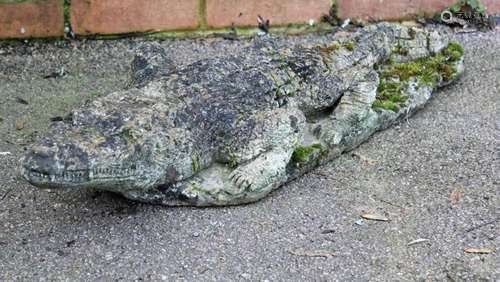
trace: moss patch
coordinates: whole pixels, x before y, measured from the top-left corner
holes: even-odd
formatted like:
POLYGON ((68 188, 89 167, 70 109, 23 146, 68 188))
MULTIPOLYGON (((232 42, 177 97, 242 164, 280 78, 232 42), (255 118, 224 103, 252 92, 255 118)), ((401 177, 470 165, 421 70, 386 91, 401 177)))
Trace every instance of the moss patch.
POLYGON ((389 100, 383 101, 378 99, 373 103, 372 107, 375 108, 380 108, 388 110, 395 112, 399 112, 400 108, 397 104, 389 100))
POLYGON ((333 41, 331 44, 324 46, 319 47, 319 50, 324 53, 328 55, 341 49, 342 48, 344 48, 352 52, 356 48, 356 44, 354 41, 350 41, 342 43, 341 43, 337 41, 333 41))
POLYGON ((231 168, 236 168, 238 166, 238 162, 236 156, 234 154, 230 153, 229 156, 228 162, 228 166, 231 168))
POLYGON ((452 62, 456 62, 456 61, 460 60, 464 53, 464 49, 463 48, 459 43, 455 42, 451 42, 442 52, 443 55, 448 57, 452 62))
POLYGON ((311 162, 314 159, 326 153, 328 151, 327 150, 323 145, 319 144, 314 144, 310 146, 301 146, 297 147, 293 153, 292 157, 292 161, 295 163, 299 164, 303 164, 311 162))
POLYGON ((356 46, 354 41, 347 41, 349 42, 345 42, 343 45, 343 47, 350 51, 353 51, 354 50, 356 46))
POLYGON ((192 167, 192 171, 195 173, 200 171, 201 169, 201 158, 199 153, 197 152, 193 152, 191 156, 191 161, 192 161, 191 165, 192 167))
POLYGON ((388 82, 381 78, 377 91, 377 95, 376 100, 373 104, 373 108, 380 108, 393 111, 398 112, 401 106, 404 105, 408 98, 408 97, 403 94, 402 84, 397 82, 388 82))
MULTIPOLYGON (((116 134, 117 136, 126 141, 128 141, 134 139, 133 132, 132 134, 131 128, 125 127, 120 131, 120 132, 116 134)), ((91 130, 93 128, 86 128, 88 127, 84 128, 87 129, 91 130)))
MULTIPOLYGON (((393 111, 398 112, 401 107, 404 106, 408 98, 403 93, 403 89, 408 81, 413 78, 417 78, 421 86, 429 86, 434 87, 442 79, 446 81, 452 79, 457 72, 454 63, 460 60, 464 53, 464 48, 458 43, 452 42, 437 55, 410 62, 396 63, 389 61, 387 65, 382 67, 378 67, 380 80, 376 99, 372 106, 374 108, 380 108, 393 111)), ((402 52, 399 44, 393 51, 400 54, 402 52)))
POLYGON ((337 41, 333 41, 330 45, 324 46, 319 47, 320 51, 324 53, 329 54, 338 50, 343 46, 337 41))
POLYGON ((450 79, 456 70, 452 64, 461 59, 464 53, 463 47, 459 44, 455 42, 452 42, 438 54, 434 56, 420 59, 415 61, 409 62, 392 64, 380 73, 382 78, 396 78, 402 81, 407 81, 411 78, 415 77, 420 78, 421 83, 429 85, 435 83, 439 80, 439 76, 441 76, 445 79, 450 79))

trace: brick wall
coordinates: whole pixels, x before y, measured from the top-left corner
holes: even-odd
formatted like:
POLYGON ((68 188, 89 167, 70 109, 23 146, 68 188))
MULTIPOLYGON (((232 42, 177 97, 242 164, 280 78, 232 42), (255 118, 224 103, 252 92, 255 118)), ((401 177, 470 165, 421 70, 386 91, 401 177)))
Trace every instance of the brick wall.
MULTIPOLYGON (((304 25, 311 22, 318 22, 323 16, 328 14, 333 3, 335 2, 337 16, 343 19, 347 18, 369 20, 391 20, 411 18, 417 15, 432 15, 455 2, 455 0, 72 0, 70 5, 63 0, 0 0, 0 38, 57 37, 63 36, 65 23, 71 26, 73 31, 79 36, 120 34, 125 33, 169 31, 195 32, 217 30, 234 26, 244 28, 257 26, 257 15, 270 20, 271 26, 286 26, 291 24, 304 25)), ((483 0, 490 14, 500 14, 500 0, 483 0)))

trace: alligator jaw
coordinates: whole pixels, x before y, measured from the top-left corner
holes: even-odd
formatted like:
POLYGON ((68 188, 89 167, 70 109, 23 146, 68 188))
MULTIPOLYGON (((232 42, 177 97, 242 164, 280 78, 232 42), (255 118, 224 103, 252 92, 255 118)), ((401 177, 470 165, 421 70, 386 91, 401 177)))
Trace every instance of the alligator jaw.
POLYGON ((132 179, 135 175, 135 168, 133 167, 124 168, 116 167, 99 167, 87 170, 68 170, 61 173, 55 174, 43 172, 24 166, 23 169, 23 177, 29 182, 34 185, 48 188, 71 187, 84 187, 88 186, 94 182, 111 181, 117 182, 132 179))
POLYGON ((67 186, 78 186, 90 182, 89 174, 89 170, 79 170, 65 171, 60 174, 51 174, 24 167, 23 176, 27 181, 34 185, 49 188, 55 188, 67 186))

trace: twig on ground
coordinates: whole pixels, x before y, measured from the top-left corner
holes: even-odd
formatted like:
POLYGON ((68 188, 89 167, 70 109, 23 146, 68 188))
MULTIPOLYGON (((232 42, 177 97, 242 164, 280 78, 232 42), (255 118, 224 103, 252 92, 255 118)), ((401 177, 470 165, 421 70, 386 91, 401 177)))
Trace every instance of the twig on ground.
POLYGON ((4 200, 10 193, 13 189, 9 189, 2 197, 0 200, 0 202, 4 200))

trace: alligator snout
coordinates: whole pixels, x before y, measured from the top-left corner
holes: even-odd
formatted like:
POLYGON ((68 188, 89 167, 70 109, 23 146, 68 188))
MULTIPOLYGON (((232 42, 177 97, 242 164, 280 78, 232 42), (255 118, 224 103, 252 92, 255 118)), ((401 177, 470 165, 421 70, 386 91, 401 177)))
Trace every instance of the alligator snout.
POLYGON ((88 156, 84 151, 74 144, 69 143, 59 144, 52 144, 45 142, 31 147, 25 156, 22 163, 23 177, 32 184, 50 188, 89 181, 89 176, 88 156))
POLYGON ((35 155, 37 155, 41 157, 49 157, 53 155, 57 152, 56 149, 57 148, 52 147, 37 145, 36 145, 31 148, 31 153, 35 155))

